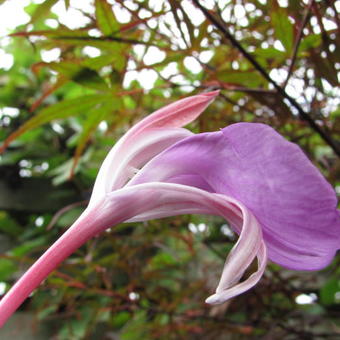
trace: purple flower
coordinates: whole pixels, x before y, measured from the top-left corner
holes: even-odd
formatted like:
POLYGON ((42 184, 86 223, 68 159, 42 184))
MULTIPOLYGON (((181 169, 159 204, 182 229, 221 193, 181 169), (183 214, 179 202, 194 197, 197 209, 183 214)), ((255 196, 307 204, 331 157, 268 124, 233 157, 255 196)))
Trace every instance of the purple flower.
POLYGON ((314 270, 322 268, 329 264, 340 244, 340 214, 336 208, 337 202, 333 189, 297 146, 287 141, 268 126, 254 123, 241 123, 232 125, 218 132, 197 134, 181 128, 196 118, 217 95, 217 91, 186 98, 167 106, 144 119, 129 130, 114 146, 104 161, 97 177, 90 202, 87 208, 74 224, 49 248, 12 288, 0 302, 0 326, 4 323, 26 298, 57 265, 93 236, 112 226, 125 221, 143 221, 151 219, 190 213, 219 215, 227 219, 235 231, 239 234, 239 238, 226 260, 220 281, 215 293, 205 301, 212 304, 221 303, 247 290, 256 284, 264 272, 267 258, 285 267, 298 270, 314 270), (258 269, 243 282, 239 282, 245 271, 256 257, 258 261, 258 269))

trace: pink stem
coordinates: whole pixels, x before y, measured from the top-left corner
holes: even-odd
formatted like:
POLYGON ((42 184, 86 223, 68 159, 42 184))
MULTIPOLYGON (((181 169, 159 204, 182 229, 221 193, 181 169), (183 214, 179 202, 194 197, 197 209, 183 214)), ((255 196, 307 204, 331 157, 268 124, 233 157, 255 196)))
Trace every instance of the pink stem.
POLYGON ((98 214, 94 214, 95 209, 90 211, 85 211, 69 229, 42 255, 17 282, 2 299, 0 302, 0 329, 8 319, 31 293, 34 289, 38 287, 43 280, 66 258, 92 237, 102 230, 107 228, 107 221, 102 221, 98 218, 98 214))

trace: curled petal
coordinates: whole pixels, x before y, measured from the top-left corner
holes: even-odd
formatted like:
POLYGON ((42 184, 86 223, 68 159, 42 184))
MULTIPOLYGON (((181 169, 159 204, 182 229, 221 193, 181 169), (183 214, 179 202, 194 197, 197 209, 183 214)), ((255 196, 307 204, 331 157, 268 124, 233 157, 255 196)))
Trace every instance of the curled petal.
POLYGON ((262 239, 261 245, 257 253, 258 263, 258 268, 256 272, 252 273, 250 277, 244 281, 237 284, 233 286, 228 289, 222 290, 217 290, 215 294, 212 295, 206 299, 206 303, 211 304, 219 304, 224 302, 235 296, 239 295, 253 287, 260 279, 262 276, 266 267, 267 261, 267 254, 265 242, 262 239))
POLYGON ((166 217, 183 214, 212 214, 221 216, 227 219, 240 234, 238 241, 231 250, 226 260, 219 284, 214 295, 208 298, 207 303, 212 304, 220 304, 233 297, 240 294, 254 286, 261 278, 265 269, 267 258, 266 247, 263 241, 261 228, 255 217, 251 214, 249 210, 237 201, 224 195, 210 193, 186 186, 178 186, 169 184, 157 183, 158 190, 154 199, 159 203, 151 209, 129 220, 129 222, 143 221, 151 219, 166 217), (246 281, 236 284, 241 278, 246 270, 253 261, 255 257, 258 257, 258 270, 249 277, 246 281))
POLYGON ((218 132, 195 135, 179 142, 151 160, 129 184, 134 185, 151 181, 170 182, 176 183, 180 179, 180 183, 186 184, 184 178, 195 178, 199 188, 203 185, 211 192, 221 193, 233 197, 244 204, 256 217, 261 224, 270 260, 292 269, 303 270, 315 270, 327 266, 340 246, 340 217, 337 207, 337 200, 334 190, 307 158, 298 146, 287 141, 270 127, 262 124, 246 123, 238 123, 230 126, 218 132))
POLYGON ((199 189, 177 184, 163 183, 148 183, 117 190, 109 194, 92 208, 87 208, 80 217, 38 260, 21 278, 4 297, 0 302, 0 327, 37 286, 66 258, 89 239, 113 225, 128 220, 141 220, 158 216, 173 216, 184 212, 188 213, 192 212, 219 215, 227 219, 241 231, 241 236, 226 262, 217 293, 220 299, 209 302, 218 303, 225 301, 221 296, 228 296, 228 291, 232 288, 232 296, 239 294, 256 283, 259 278, 265 259, 261 243, 262 242, 261 229, 256 220, 246 208, 235 200, 223 195, 213 194, 199 189), (241 285, 239 289, 235 287, 236 279, 240 278, 255 256, 260 256, 261 265, 256 275, 249 278, 246 285, 241 285), (239 253, 243 251, 247 252, 246 257, 239 253))
MULTIPOLYGON (((245 270, 252 262, 258 253, 262 243, 262 237, 261 228, 256 219, 250 212, 248 209, 239 204, 240 211, 239 216, 239 220, 233 223, 233 227, 237 230, 240 236, 237 242, 229 254, 225 264, 221 279, 216 290, 217 293, 225 290, 240 280, 243 273, 240 269, 241 268, 245 270)), ((220 195, 222 199, 226 196, 220 195)))
POLYGON ((238 241, 230 252, 225 262, 221 278, 215 293, 205 301, 210 304, 220 304, 235 296, 239 295, 254 286, 261 278, 265 269, 267 261, 267 255, 266 246, 263 240, 261 228, 257 220, 248 209, 239 202, 234 199, 224 195, 210 193, 206 191, 187 186, 168 183, 147 183, 130 187, 133 191, 138 187, 138 191, 153 188, 157 190, 142 196, 156 195, 151 199, 158 203, 151 207, 144 213, 136 215, 128 221, 133 222, 190 213, 219 215, 227 219, 234 227, 240 235, 238 241), (246 270, 256 257, 258 258, 258 269, 249 278, 242 282, 238 283, 246 270))
MULTIPOLYGON (((233 225, 240 235, 239 239, 227 257, 219 283, 213 298, 207 301, 208 303, 215 304, 223 303, 230 298, 240 294, 254 286, 260 279, 265 269, 267 257, 265 245, 263 241, 261 228, 256 219, 246 207, 234 199, 224 195, 211 193, 206 191, 187 186, 169 183, 147 183, 128 187, 109 194, 108 200, 112 200, 110 204, 116 204, 118 196, 120 205, 122 201, 121 194, 128 195, 132 191, 138 203, 148 205, 146 210, 141 213, 136 213, 134 217, 127 220, 130 222, 143 221, 151 219, 193 213, 218 215, 224 217, 233 225), (258 257, 259 266, 257 271, 250 276, 247 280, 241 283, 237 284, 255 257, 258 257)), ((131 210, 127 207, 127 211, 131 210)), ((111 205, 111 210, 114 210, 111 205)), ((121 205, 119 210, 122 210, 121 205)))
MULTIPOLYGON (((179 140, 168 135, 170 131, 175 131, 174 128, 179 128, 188 124, 197 118, 212 101, 218 95, 219 91, 213 91, 182 99, 164 107, 145 118, 130 129, 115 145, 111 150, 105 159, 100 169, 94 186, 90 204, 91 205, 101 197, 111 191, 120 188, 124 181, 126 166, 128 161, 133 156, 130 154, 138 152, 142 154, 147 147, 151 151, 150 158, 157 152, 161 151, 159 147, 161 144, 164 149, 169 146, 170 141, 175 142, 179 140), (152 139, 148 137, 148 133, 152 130, 157 130, 158 137, 162 139, 162 144, 157 140, 158 145, 153 148, 152 139), (164 137, 160 136, 164 130, 164 137)), ((182 133, 178 132, 177 137, 182 133)))

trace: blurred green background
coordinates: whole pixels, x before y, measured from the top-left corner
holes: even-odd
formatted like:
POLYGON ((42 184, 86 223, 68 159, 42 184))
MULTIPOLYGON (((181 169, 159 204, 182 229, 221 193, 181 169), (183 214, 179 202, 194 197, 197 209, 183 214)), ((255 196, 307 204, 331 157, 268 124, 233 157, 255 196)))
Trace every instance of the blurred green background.
MULTIPOLYGON (((1 0, 0 5, 0 139, 2 143, 0 166, 0 295, 4 294, 38 256, 70 226, 86 205, 100 164, 114 143, 133 124, 151 112, 180 98, 208 90, 221 88, 221 94, 199 119, 188 127, 194 132, 214 131, 233 123, 243 121, 266 123, 300 146, 340 194, 340 163, 338 158, 340 129, 339 89, 340 55, 339 17, 340 1, 220 0, 198 1, 208 12, 202 12, 192 0, 81 0, 1 0), (245 57, 238 43, 249 53, 245 57)), ((89 339, 135 340, 140 339, 340 339, 340 277, 339 256, 328 268, 318 272, 293 272, 270 263, 263 278, 255 288, 223 305, 212 307, 203 303, 216 287, 226 255, 237 239, 223 219, 209 216, 182 216, 145 223, 122 224, 88 242, 60 266, 24 304, 9 324, 0 331, 1 339, 89 339)))

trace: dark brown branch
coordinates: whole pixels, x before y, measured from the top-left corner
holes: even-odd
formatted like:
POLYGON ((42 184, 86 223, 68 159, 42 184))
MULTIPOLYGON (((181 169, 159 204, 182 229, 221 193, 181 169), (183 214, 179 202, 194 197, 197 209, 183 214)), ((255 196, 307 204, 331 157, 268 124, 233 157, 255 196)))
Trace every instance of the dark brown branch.
POLYGON ((176 2, 172 0, 169 1, 171 8, 171 10, 172 12, 177 25, 177 27, 181 35, 181 37, 187 48, 189 48, 190 47, 185 35, 180 24, 181 22, 181 21, 178 15, 177 11, 176 2))
POLYGON ((290 103, 298 112, 301 119, 307 122, 314 131, 318 133, 321 137, 333 150, 340 158, 340 148, 337 142, 336 142, 321 129, 316 123, 302 108, 292 97, 287 94, 285 90, 272 79, 266 71, 256 60, 251 54, 246 51, 243 47, 228 30, 222 23, 218 20, 204 7, 200 4, 199 0, 192 0, 197 7, 202 11, 205 16, 223 35, 226 39, 230 41, 233 46, 238 49, 241 53, 254 67, 276 90, 280 95, 290 103))
POLYGON ((306 9, 304 13, 303 18, 298 30, 297 37, 295 41, 293 52, 290 63, 287 77, 283 85, 283 88, 285 88, 292 74, 298 51, 303 35, 303 30, 305 27, 307 23, 310 16, 310 14, 311 8, 314 2, 314 0, 310 0, 306 9))
POLYGON ((220 82, 220 86, 225 90, 234 91, 234 92, 238 92, 253 93, 251 92, 266 94, 272 94, 277 92, 269 89, 259 88, 250 88, 239 86, 230 85, 226 84, 220 82))

